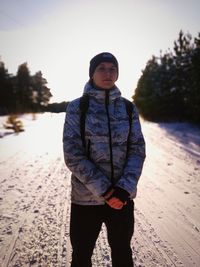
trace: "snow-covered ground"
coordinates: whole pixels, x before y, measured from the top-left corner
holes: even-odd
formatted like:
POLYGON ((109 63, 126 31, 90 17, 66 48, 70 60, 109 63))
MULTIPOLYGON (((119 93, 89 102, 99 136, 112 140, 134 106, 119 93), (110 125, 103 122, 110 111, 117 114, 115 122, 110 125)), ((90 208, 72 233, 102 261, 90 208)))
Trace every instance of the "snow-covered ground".
MULTIPOLYGON (((12 134, 0 126, 0 142, 0 267, 21 267, 32 266, 37 267, 65 267, 69 266, 71 251, 69 236, 70 197, 70 173, 64 164, 62 148, 62 130, 64 118, 64 114, 45 114, 37 116, 35 121, 31 115, 22 118, 26 130, 19 134, 12 134)), ((147 156, 138 188, 138 195, 135 201, 136 208, 135 213, 136 220, 134 237, 132 241, 133 255, 136 267, 185 267, 200 266, 200 133, 200 129, 189 124, 183 123, 158 124, 146 122, 141 123, 147 146, 147 156)), ((93 267, 111 267, 110 252, 106 238, 106 230, 103 226, 95 248, 93 259, 93 267)), ((5 117, 1 117, 0 122, 5 121, 5 117)))

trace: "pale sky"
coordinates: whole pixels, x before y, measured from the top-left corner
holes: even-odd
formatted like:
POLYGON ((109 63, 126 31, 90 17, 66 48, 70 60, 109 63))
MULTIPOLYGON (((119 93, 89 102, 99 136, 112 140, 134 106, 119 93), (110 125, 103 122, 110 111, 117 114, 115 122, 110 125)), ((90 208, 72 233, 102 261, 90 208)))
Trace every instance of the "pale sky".
POLYGON ((51 102, 58 101, 69 101, 82 95, 84 85, 89 79, 88 72, 90 59, 98 53, 105 51, 113 53, 118 58, 120 71, 118 80, 116 84, 124 96, 130 99, 133 94, 142 70, 152 55, 160 56, 160 49, 164 52, 172 48, 181 28, 186 33, 191 33, 195 38, 200 30, 200 0, 194 0, 92 0, 0 0, 0 53, 1 59, 10 73, 15 74, 20 64, 27 62, 31 73, 41 70, 53 95, 51 102))

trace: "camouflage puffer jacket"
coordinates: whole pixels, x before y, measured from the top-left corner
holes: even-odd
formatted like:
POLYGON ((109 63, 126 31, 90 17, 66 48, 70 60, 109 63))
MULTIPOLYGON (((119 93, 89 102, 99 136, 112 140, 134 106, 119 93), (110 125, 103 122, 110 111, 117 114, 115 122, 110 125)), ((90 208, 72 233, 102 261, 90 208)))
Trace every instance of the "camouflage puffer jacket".
POLYGON ((130 125, 129 120, 124 101, 119 90, 116 86, 112 89, 108 90, 98 89, 87 83, 83 92, 89 94, 89 107, 86 115, 85 128, 85 132, 86 150, 83 146, 80 131, 80 110, 79 106, 80 98, 74 100, 68 104, 65 119, 63 135, 63 145, 65 162, 72 174, 71 180, 72 188, 72 203, 84 205, 100 205, 105 203, 104 199, 102 196, 112 184, 126 190, 133 199, 136 195, 137 184, 141 173, 145 156, 145 144, 141 129, 137 111, 133 104, 132 123, 129 139, 129 146, 127 143, 130 125))

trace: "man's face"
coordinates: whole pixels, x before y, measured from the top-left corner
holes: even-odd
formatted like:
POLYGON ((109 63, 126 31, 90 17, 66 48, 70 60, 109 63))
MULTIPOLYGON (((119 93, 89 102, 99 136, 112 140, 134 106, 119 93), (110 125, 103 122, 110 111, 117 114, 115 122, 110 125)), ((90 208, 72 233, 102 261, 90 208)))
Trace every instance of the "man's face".
POLYGON ((112 63, 106 62, 102 62, 97 66, 95 70, 92 78, 95 85, 101 88, 105 89, 109 89, 113 87, 118 77, 118 72, 116 66, 112 63))

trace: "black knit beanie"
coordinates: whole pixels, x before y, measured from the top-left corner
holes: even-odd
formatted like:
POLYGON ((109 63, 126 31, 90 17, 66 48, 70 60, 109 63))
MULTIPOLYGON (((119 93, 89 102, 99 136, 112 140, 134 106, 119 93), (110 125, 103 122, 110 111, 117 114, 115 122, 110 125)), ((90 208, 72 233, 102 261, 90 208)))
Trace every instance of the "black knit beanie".
POLYGON ((89 75, 90 79, 91 79, 97 66, 101 63, 104 62, 109 62, 114 64, 117 69, 117 73, 118 71, 118 62, 114 55, 110 54, 112 53, 106 52, 102 52, 104 53, 101 53, 93 57, 90 62, 89 73, 89 75))

